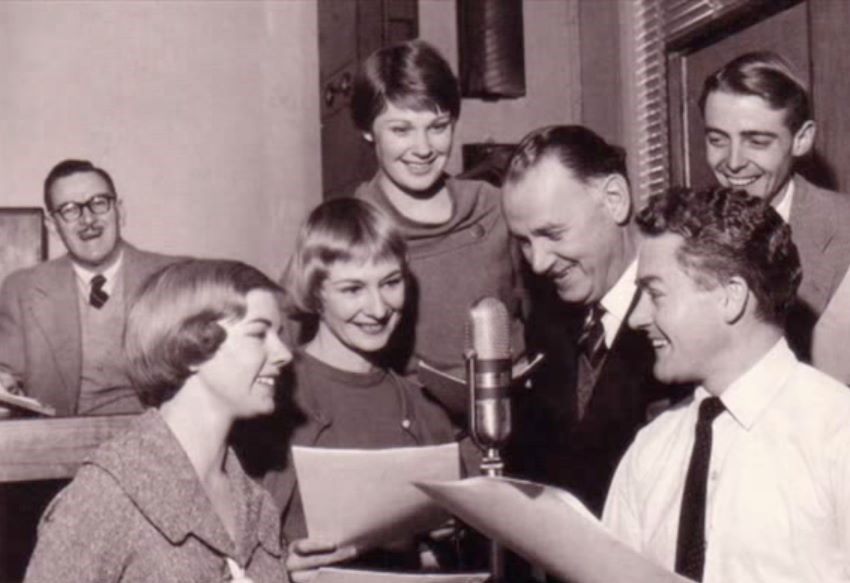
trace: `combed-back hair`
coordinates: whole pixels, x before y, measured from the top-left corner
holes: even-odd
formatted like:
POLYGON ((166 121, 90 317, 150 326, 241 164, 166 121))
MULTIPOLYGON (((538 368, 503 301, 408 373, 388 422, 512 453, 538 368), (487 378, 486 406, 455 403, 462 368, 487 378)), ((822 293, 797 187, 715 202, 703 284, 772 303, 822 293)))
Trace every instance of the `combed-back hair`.
POLYGON ((791 230, 771 205, 759 197, 724 187, 715 187, 703 190, 693 190, 686 188, 673 188, 663 194, 650 197, 648 205, 637 214, 636 221, 641 232, 649 237, 672 233, 685 239, 677 254, 677 259, 696 282, 706 287, 727 281, 735 275, 745 280, 757 301, 756 314, 764 320, 783 326, 787 312, 793 304, 803 275, 797 249, 791 238, 791 230))
POLYGON ((437 49, 422 40, 412 40, 381 48, 373 53, 363 61, 354 80, 351 104, 351 113, 355 126, 362 131, 371 132, 375 118, 385 110, 389 101, 397 107, 419 111, 448 112, 455 121, 460 115, 461 100, 458 82, 449 65, 437 49))
POLYGON ((406 274, 406 242, 393 220, 382 210, 367 201, 345 197, 326 201, 313 210, 299 231, 294 252, 284 274, 284 287, 287 293, 287 307, 293 316, 315 316, 321 312, 322 304, 320 292, 333 263, 354 261, 359 263, 397 259, 406 274))
POLYGON ((700 109, 704 116, 706 100, 711 93, 720 91, 732 94, 758 96, 768 103, 772 110, 786 110, 785 123, 791 133, 795 135, 805 122, 811 119, 810 101, 807 86, 783 57, 771 51, 758 51, 743 54, 728 63, 706 78, 699 101, 700 109))
POLYGON ((246 295, 253 290, 267 290, 282 299, 282 289, 256 268, 237 261, 204 259, 189 259, 168 265, 148 278, 135 298, 130 309, 124 337, 124 347, 129 363, 129 375, 143 403, 155 407, 169 400, 183 385, 192 372, 191 368, 211 359, 226 338, 228 332, 218 323, 223 320, 243 318, 246 311, 246 295))
POLYGON ((110 193, 117 196, 117 192, 112 178, 107 171, 94 165, 88 160, 66 159, 55 165, 49 172, 45 179, 43 189, 44 202, 45 208, 49 211, 53 210, 50 191, 55 182, 62 178, 79 173, 92 172, 98 174, 107 184, 110 190, 110 193))
POLYGON ((578 125, 555 125, 538 129, 525 136, 513 153, 509 161, 505 182, 515 182, 521 178, 542 160, 550 156, 556 159, 580 181, 586 183, 592 179, 607 177, 612 174, 617 174, 628 180, 625 149, 609 143, 588 128, 578 125))

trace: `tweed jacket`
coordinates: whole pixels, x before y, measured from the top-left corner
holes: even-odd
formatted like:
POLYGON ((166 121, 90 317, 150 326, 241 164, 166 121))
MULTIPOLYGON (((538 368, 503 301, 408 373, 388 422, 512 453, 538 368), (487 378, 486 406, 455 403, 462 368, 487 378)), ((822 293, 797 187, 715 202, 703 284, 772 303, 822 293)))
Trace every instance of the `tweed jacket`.
POLYGON ((791 208, 790 221, 792 237, 798 249, 803 272, 803 277, 798 293, 799 301, 790 314, 787 325, 787 336, 792 347, 800 359, 809 362, 813 360, 812 349, 812 332, 814 327, 839 285, 850 263, 850 196, 814 186, 800 175, 794 175, 795 190, 791 208))
POLYGON ((279 539, 279 514, 268 493, 246 476, 234 452, 228 448, 225 465, 236 504, 237 534, 235 542, 228 534, 213 508, 186 454, 157 410, 149 410, 137 419, 126 433, 103 445, 84 464, 71 484, 58 495, 45 512, 39 526, 37 545, 27 571, 26 581, 51 583, 61 581, 180 583, 226 581, 232 579, 226 558, 234 560, 253 583, 287 581, 279 539))
MULTIPOLYGON (((26 394, 54 407, 60 416, 75 415, 79 395, 82 360, 81 331, 76 277, 69 255, 60 258, 12 273, 6 279, 0 289, 0 370, 11 374, 22 386, 26 394)), ((123 241, 123 267, 125 305, 129 308, 131 299, 147 277, 162 267, 179 258, 141 251, 123 241)))
MULTIPOLYGON (((439 368, 463 375, 465 343, 464 324, 469 316, 469 309, 474 302, 486 296, 495 297, 505 304, 512 319, 512 350, 516 357, 525 354, 522 321, 522 312, 525 295, 519 252, 510 235, 500 207, 500 193, 494 186, 482 181, 447 178, 446 185, 453 204, 453 215, 444 225, 428 225, 415 222, 399 213, 380 188, 376 178, 357 187, 355 196, 378 205, 394 218, 408 244, 408 263, 413 279, 402 329, 396 336, 412 342, 412 346, 401 346, 397 349, 406 371, 413 372, 420 359, 439 368)), ((434 395, 455 414, 457 408, 439 394, 434 395)))

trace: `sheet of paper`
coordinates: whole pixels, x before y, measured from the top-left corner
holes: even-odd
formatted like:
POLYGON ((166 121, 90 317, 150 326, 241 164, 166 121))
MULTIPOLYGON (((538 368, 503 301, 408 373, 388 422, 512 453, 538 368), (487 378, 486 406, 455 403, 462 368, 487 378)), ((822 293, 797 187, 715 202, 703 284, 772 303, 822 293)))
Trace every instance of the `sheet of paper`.
POLYGON ((685 583, 689 581, 655 564, 616 539, 576 498, 564 491, 538 484, 505 478, 477 477, 459 481, 418 483, 419 487, 456 516, 487 536, 499 542, 556 577, 576 583, 685 583))
POLYGON ((336 568, 321 568, 313 583, 482 583, 488 580, 490 573, 474 573, 460 574, 394 573, 336 568))
POLYGON ((329 449, 294 446, 292 450, 309 536, 343 544, 367 546, 403 539, 444 525, 450 516, 425 494, 413 486, 413 482, 437 480, 457 480, 460 476, 460 463, 458 445, 453 443, 444 445, 374 450, 329 449))
POLYGON ((36 413, 46 416, 55 416, 55 409, 51 406, 43 404, 33 398, 22 395, 18 395, 7 392, 0 389, 0 406, 6 405, 21 409, 29 412, 36 413))

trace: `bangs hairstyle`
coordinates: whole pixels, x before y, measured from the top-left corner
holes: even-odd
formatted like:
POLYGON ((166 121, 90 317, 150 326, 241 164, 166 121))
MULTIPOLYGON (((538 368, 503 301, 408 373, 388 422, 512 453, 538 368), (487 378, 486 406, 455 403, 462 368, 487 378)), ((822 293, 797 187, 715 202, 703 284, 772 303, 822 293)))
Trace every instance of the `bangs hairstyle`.
POLYGON ((756 314, 763 320, 782 326, 788 311, 794 303, 802 274, 797 248, 792 241, 790 228, 770 205, 760 198, 727 188, 716 188, 696 191, 685 188, 673 188, 663 195, 656 195, 650 198, 647 206, 637 214, 636 223, 644 235, 655 236, 671 233, 681 236, 685 241, 677 253, 677 259, 697 284, 706 289, 729 280, 733 276, 743 277, 757 301, 756 314))
POLYGON ((807 86, 794 71, 790 64, 778 54, 770 51, 759 51, 744 54, 731 61, 706 79, 699 100, 700 111, 704 114, 706 101, 710 94, 717 91, 740 95, 748 95, 760 97, 774 110, 786 110, 785 123, 792 134, 796 134, 805 122, 811 119, 810 103, 807 86))
POLYGON ((229 319, 238 319, 246 315, 246 295, 252 290, 266 290, 281 298, 282 289, 258 270, 239 261, 191 259, 170 264, 150 277, 139 291, 129 312, 124 338, 124 349, 129 362, 129 375, 144 405, 156 407, 167 401, 177 392, 192 373, 191 368, 201 364, 213 356, 228 335, 218 321, 229 319))
POLYGON ((375 119, 385 110, 389 101, 400 108, 418 111, 448 112, 454 121, 460 116, 461 100, 458 82, 449 65, 436 49, 424 41, 414 40, 379 49, 364 60, 354 80, 351 104, 351 115, 356 127, 364 132, 370 132, 375 119))
POLYGON ((294 253, 287 267, 284 277, 284 284, 287 294, 287 308, 295 316, 317 316, 322 310, 320 291, 332 265, 336 262, 364 262, 396 259, 406 274, 406 244, 404 238, 393 221, 386 213, 367 201, 353 198, 339 198, 324 202, 311 213, 299 232, 294 253))
POLYGON ((628 181, 625 149, 609 143, 588 128, 577 125, 560 125, 541 128, 530 133, 523 139, 512 154, 507 166, 506 182, 515 182, 522 178, 528 171, 543 159, 549 156, 554 157, 580 181, 586 184, 592 179, 603 178, 613 174, 618 174, 628 181))

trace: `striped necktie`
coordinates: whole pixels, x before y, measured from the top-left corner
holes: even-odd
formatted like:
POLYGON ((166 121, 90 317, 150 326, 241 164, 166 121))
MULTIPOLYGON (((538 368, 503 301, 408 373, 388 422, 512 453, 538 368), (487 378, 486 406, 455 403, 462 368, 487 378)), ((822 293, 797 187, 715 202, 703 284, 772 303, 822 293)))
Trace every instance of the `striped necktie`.
POLYGON ((595 304, 590 307, 578 340, 579 353, 576 392, 576 413, 578 421, 583 419, 593 394, 597 378, 608 351, 605 341, 605 331, 602 321, 605 310, 599 304, 595 304))
POLYGON ((102 274, 96 274, 91 280, 91 288, 89 300, 90 305, 99 310, 106 302, 109 298, 109 296, 103 288, 106 282, 106 277, 102 274))
POLYGON ((602 318, 605 314, 605 310, 599 303, 591 305, 581 331, 578 342, 581 351, 593 369, 597 369, 607 353, 607 348, 605 342, 605 330, 602 322, 602 318))

